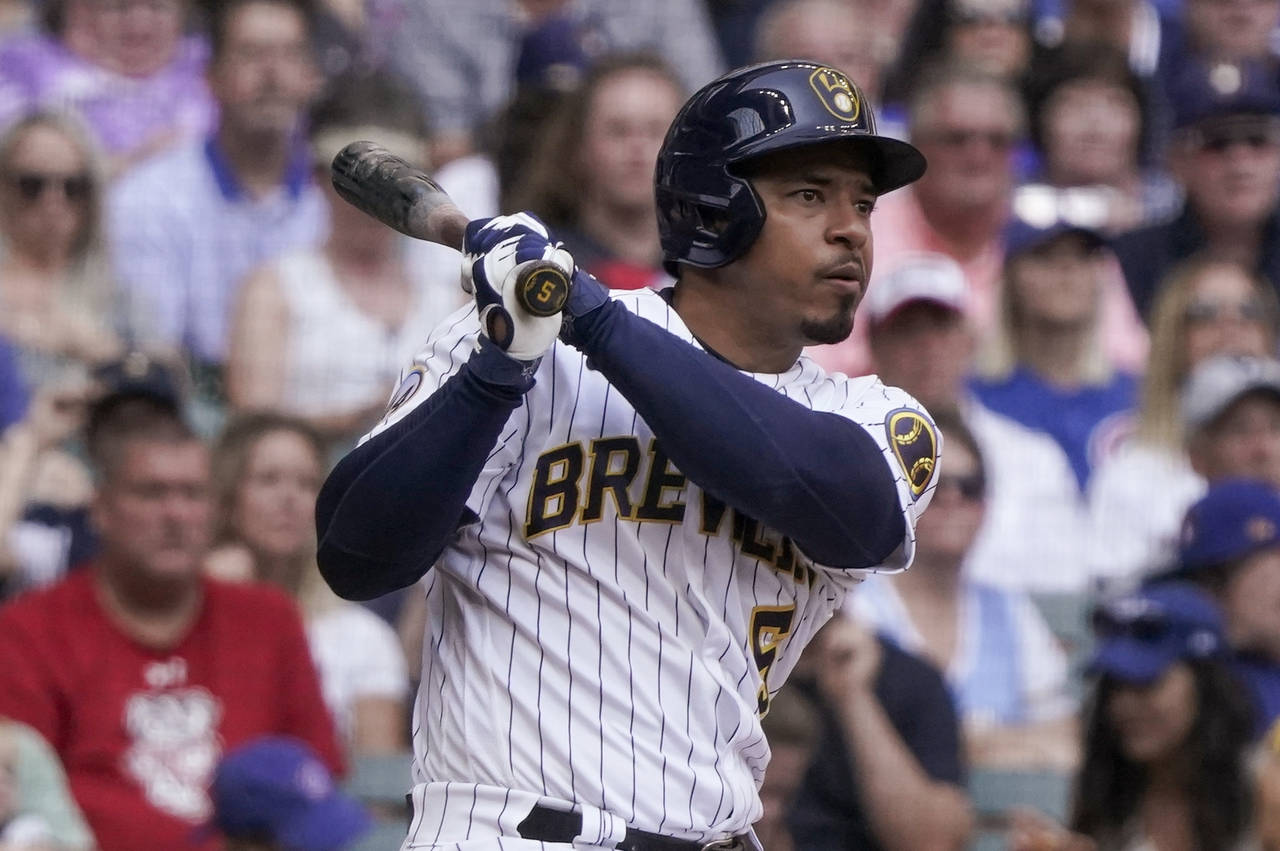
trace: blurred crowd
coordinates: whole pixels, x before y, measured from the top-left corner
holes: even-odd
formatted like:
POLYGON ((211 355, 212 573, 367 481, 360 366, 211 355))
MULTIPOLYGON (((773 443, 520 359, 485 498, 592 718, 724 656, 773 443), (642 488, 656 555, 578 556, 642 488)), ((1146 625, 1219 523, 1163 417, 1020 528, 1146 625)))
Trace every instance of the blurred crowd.
POLYGON ((806 353, 829 371, 878 375, 921 399, 945 435, 945 453, 909 572, 869 577, 822 635, 765 720, 774 753, 759 832, 768 850, 1012 848, 1022 851, 1225 851, 1280 846, 1280 0, 0 0, 0 765, 0 849, 336 848, 404 807, 365 808, 334 786, 379 758, 404 754, 425 611, 412 591, 358 605, 333 596, 315 568, 313 501, 330 465, 377 421, 402 366, 463 300, 455 252, 404 238, 340 201, 328 180, 331 159, 347 142, 367 138, 431 172, 471 217, 532 209, 588 270, 614 288, 666 287, 654 211, 653 164, 667 126, 688 93, 730 66, 795 56, 844 69, 870 98, 882 131, 912 141, 930 161, 920 182, 880 199, 874 216, 875 270, 850 339, 806 353), (1001 777, 1025 793, 984 802, 1001 777), (1028 791, 1046 779, 1065 793, 1040 798, 1028 791))

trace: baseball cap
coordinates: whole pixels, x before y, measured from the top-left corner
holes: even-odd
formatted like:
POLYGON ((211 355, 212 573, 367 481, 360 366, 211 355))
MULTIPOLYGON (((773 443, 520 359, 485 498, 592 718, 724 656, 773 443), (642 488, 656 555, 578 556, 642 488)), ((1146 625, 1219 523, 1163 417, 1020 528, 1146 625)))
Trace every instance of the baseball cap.
POLYGON ((1146 586, 1129 593, 1103 600, 1093 612, 1093 628, 1098 643, 1087 670, 1092 674, 1108 676, 1128 683, 1147 684, 1159 678, 1177 661, 1189 659, 1204 659, 1224 655, 1227 647, 1221 614, 1212 598, 1194 586, 1183 582, 1164 582, 1146 586))
POLYGON ((94 376, 101 390, 101 397, 146 397, 179 408, 184 395, 178 378, 172 370, 142 351, 134 350, 115 360, 107 362, 95 368, 94 376))
POLYGON ((1194 432, 1202 429, 1213 421, 1244 395, 1255 392, 1266 392, 1280 399, 1280 361, 1271 358, 1216 356, 1203 361, 1195 367, 1187 380, 1182 393, 1181 406, 1183 419, 1189 431, 1194 432))
POLYGON ((256 739, 227 753, 218 766, 211 788, 214 812, 211 825, 229 837, 271 839, 290 851, 331 851, 349 843, 371 828, 371 819, 360 804, 337 789, 329 772, 310 747, 298 739, 285 736, 272 736, 256 739))
POLYGON ((521 86, 529 86, 563 92, 572 91, 580 86, 594 59, 609 47, 602 33, 566 13, 553 13, 544 18, 521 37, 514 72, 516 83, 521 86))
POLYGON ((943 254, 924 252, 915 252, 903 256, 888 272, 876 278, 873 286, 869 287, 862 307, 871 323, 880 323, 908 304, 925 302, 958 312, 964 312, 969 296, 969 290, 964 271, 956 261, 943 254))
POLYGON ((1201 569, 1236 561, 1263 549, 1280 545, 1280 492, 1267 483, 1251 479, 1233 478, 1213 484, 1202 498, 1190 507, 1184 517, 1175 572, 1182 575, 1201 569))
POLYGON ((1062 188, 1039 184, 1027 184, 1015 191, 1012 201, 1009 220, 1004 228, 1003 237, 1007 259, 1037 248, 1064 234, 1079 233, 1093 248, 1108 245, 1102 230, 1110 213, 1111 199, 1095 189, 1078 187, 1062 188))
POLYGON ((1173 106, 1173 127, 1179 131, 1197 128, 1204 130, 1243 120, 1274 122, 1280 110, 1280 90, 1273 72, 1260 62, 1212 63, 1194 61, 1173 75, 1169 83, 1170 101, 1173 106))

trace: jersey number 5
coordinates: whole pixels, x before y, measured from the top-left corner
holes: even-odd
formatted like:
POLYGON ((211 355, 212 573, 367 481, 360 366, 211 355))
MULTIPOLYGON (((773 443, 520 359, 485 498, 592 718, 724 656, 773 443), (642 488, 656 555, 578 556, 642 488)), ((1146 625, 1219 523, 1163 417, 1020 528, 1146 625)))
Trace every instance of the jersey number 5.
POLYGON ((788 606, 757 606, 751 612, 750 631, 752 648, 760 676, 760 684, 758 694, 758 715, 763 718, 768 712, 770 698, 768 683, 768 674, 776 658, 780 644, 790 633, 795 614, 795 605, 788 606))

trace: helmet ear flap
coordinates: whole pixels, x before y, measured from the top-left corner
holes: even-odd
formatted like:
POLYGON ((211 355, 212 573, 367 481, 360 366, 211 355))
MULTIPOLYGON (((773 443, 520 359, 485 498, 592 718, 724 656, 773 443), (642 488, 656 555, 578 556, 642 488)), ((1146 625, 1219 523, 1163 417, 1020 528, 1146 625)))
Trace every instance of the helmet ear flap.
POLYGON ((728 264, 744 254, 758 235, 764 223, 765 210, 749 180, 724 173, 714 194, 683 192, 670 185, 660 185, 656 194, 665 255, 664 268, 674 276, 677 270, 677 261, 703 268, 717 268, 728 264))

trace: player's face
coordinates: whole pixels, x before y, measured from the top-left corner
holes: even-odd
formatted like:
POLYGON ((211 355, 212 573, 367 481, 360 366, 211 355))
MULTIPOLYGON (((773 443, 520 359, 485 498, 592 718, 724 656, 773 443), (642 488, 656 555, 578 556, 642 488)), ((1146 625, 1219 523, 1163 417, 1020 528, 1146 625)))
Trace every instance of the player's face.
POLYGON ((1271 548, 1252 555, 1234 570, 1220 599, 1233 647, 1260 652, 1274 659, 1280 659, 1280 549, 1271 548))
POLYGON ((197 440, 175 443, 138 440, 125 444, 111 472, 95 497, 92 515, 103 540, 103 550, 112 564, 130 572, 136 578, 167 583, 194 580, 199 574, 210 540, 210 469, 207 449, 197 440))
POLYGON ((1267 307, 1254 281, 1239 267, 1228 264, 1215 264, 1206 267, 1193 284, 1188 304, 1183 317, 1185 362, 1188 370, 1207 358, 1216 355, 1267 357, 1273 350, 1267 307))
POLYGON ((870 219, 876 200, 863 156, 846 146, 822 145, 782 153, 758 163, 750 177, 767 213, 761 233, 744 256, 730 266, 725 279, 733 290, 733 300, 753 322, 758 337, 775 346, 837 343, 847 337, 852 329, 854 312, 864 293, 872 269, 873 249, 870 219))
POLYGON ((221 111, 221 120, 241 133, 279 135, 292 131, 316 88, 318 79, 312 60, 306 23, 297 10, 280 2, 247 3, 235 10, 225 24, 225 40, 220 53, 210 65, 209 81, 221 111))
POLYGON ((1132 762, 1148 764, 1167 758, 1178 751, 1186 740, 1194 724, 1198 709, 1197 689, 1193 673, 1185 663, 1175 663, 1160 678, 1148 685, 1116 684, 1105 707, 1107 718, 1118 738, 1120 749, 1132 762))
POLYGON ((917 557, 921 565, 935 564, 952 567, 958 567, 971 546, 984 518, 985 494, 985 478, 975 455, 959 439, 948 443, 939 466, 937 482, 930 508, 917 520, 917 557))
POLYGON ((313 543, 314 533, 313 511, 322 476, 319 459, 310 443, 295 432, 280 430, 263 435, 250 450, 242 484, 234 507, 232 522, 235 531, 254 552, 272 558, 288 558, 306 550, 313 543))

